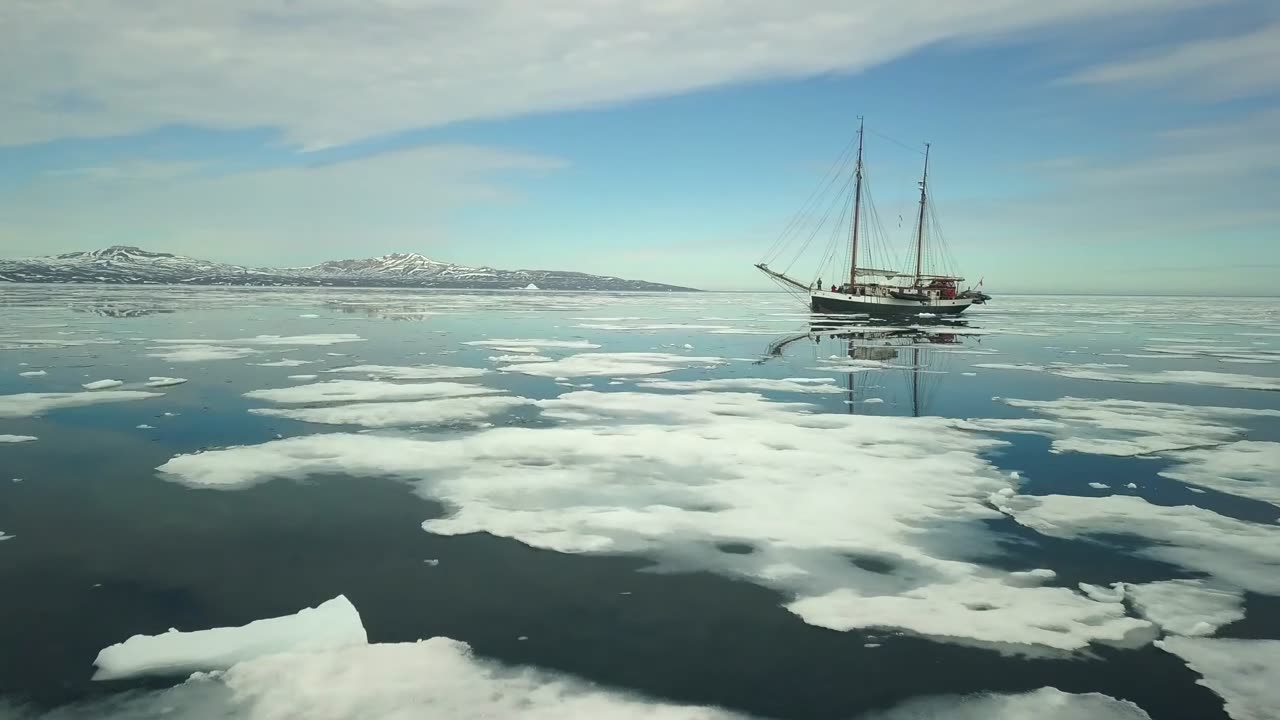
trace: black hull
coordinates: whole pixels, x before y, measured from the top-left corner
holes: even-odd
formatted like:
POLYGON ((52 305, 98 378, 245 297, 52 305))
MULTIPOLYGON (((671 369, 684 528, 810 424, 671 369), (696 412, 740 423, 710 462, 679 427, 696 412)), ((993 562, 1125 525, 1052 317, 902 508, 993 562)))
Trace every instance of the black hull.
POLYGON ((909 316, 924 312, 942 315, 960 315, 969 305, 934 306, 926 303, 914 303, 910 305, 892 305, 864 302, 853 299, 848 300, 811 296, 811 310, 816 313, 845 314, 863 313, 874 316, 909 316))

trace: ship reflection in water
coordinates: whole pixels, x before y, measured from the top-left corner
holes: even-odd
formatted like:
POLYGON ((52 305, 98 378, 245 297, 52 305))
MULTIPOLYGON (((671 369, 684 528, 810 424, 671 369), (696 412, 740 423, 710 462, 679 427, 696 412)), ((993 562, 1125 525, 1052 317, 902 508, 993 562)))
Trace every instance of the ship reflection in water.
POLYGON ((844 401, 847 413, 865 415, 909 415, 915 417, 931 414, 929 408, 940 392, 948 373, 952 349, 958 350, 968 342, 980 345, 982 337, 965 334, 962 330, 969 324, 955 321, 928 325, 916 324, 909 327, 877 327, 867 325, 865 319, 842 322, 825 317, 811 322, 808 331, 780 338, 770 343, 760 363, 767 363, 774 359, 808 352, 814 355, 815 367, 843 377, 842 385, 847 389, 844 401))

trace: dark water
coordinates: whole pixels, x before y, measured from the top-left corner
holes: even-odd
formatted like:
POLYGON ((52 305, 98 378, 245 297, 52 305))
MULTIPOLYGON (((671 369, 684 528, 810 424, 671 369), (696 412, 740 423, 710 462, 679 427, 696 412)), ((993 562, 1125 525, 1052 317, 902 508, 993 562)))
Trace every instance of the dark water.
MULTIPOLYGON (((434 485, 437 477, 484 480, 507 471, 482 458, 463 470, 428 470, 410 483, 401 471, 350 473, 339 467, 222 490, 185 483, 156 470, 181 454, 331 432, 437 440, 518 427, 553 433, 562 421, 543 406, 524 406, 483 419, 410 422, 389 427, 330 425, 248 413, 254 407, 328 408, 333 403, 274 404, 243 393, 308 384, 287 376, 316 373, 318 381, 365 377, 321 372, 350 365, 510 367, 518 353, 465 343, 493 338, 541 339, 537 354, 559 360, 587 353, 659 353, 665 372, 532 375, 515 370, 450 381, 499 389, 504 395, 543 401, 575 392, 689 394, 700 390, 646 382, 740 380, 741 386, 703 385, 705 392, 760 393, 768 402, 807 403, 807 414, 922 419, 902 429, 928 455, 932 418, 1042 420, 1064 417, 1006 402, 1121 399, 1190 407, 1212 446, 1280 441, 1280 363, 1280 304, 1259 300, 1174 301, 1154 298, 1003 298, 954 325, 918 317, 886 327, 816 325, 786 294, 608 295, 421 293, 228 289, 11 287, 0 290, 0 395, 82 392, 83 383, 110 377, 136 390, 151 376, 187 378, 155 398, 30 412, 0 403, 0 434, 36 436, 38 441, 0 444, 0 553, 0 695, 37 713, 133 689, 165 689, 183 678, 152 676, 109 682, 90 681, 97 651, 134 635, 241 625, 257 619, 287 615, 344 594, 358 610, 371 643, 397 643, 442 636, 467 642, 478 656, 509 666, 535 666, 665 702, 712 705, 765 718, 848 718, 921 696, 1027 692, 1045 686, 1133 701, 1154 718, 1225 718, 1221 701, 1183 660, 1144 641, 1127 648, 1096 640, 1071 651, 925 631, 914 622, 841 630, 810 621, 785 606, 808 590, 741 570, 734 560, 814 541, 802 503, 772 509, 788 529, 721 533, 715 526, 611 529, 614 549, 597 552, 532 540, 497 514, 460 535, 424 532, 422 521, 450 516, 465 502, 434 485), (176 338, 253 353, 221 359, 166 360, 176 338), (1205 406, 1263 412, 1222 417, 1193 410, 1205 406), (353 334, 359 341, 315 344, 321 334, 353 334), (556 348, 550 340, 586 341, 600 348, 556 348), (759 381, 810 378, 788 390, 759 381), (283 358, 310 361, 294 367, 260 366, 283 358), (252 339, 265 334, 296 338, 276 345, 252 339), (628 550, 632 532, 653 537, 628 550)), ((1005 442, 976 452, 982 478, 1015 472, 1020 495, 1135 496, 1156 507, 1196 506, 1259 527, 1274 544, 1280 508, 1262 494, 1162 477, 1183 462, 1169 449, 1112 454, 1054 446, 1063 439, 1156 441, 1182 432, 1160 408, 1129 413, 1135 428, 1102 427, 1074 418, 1057 431, 949 430, 1005 442)), ((1054 570, 1049 587, 1198 578, 1238 593, 1245 617, 1217 628, 1212 637, 1280 639, 1280 603, 1266 582, 1252 587, 1143 550, 1167 541, 1146 531, 1046 533, 999 513, 980 519, 930 520, 924 539, 861 561, 859 571, 889 577, 917 550, 949 562, 959 551, 934 550, 931 536, 981 538, 964 559, 982 576, 1036 568, 1054 570)), ((563 513, 572 532, 577 505, 534 486, 527 512, 563 513)), ((709 465, 741 463, 730 437, 709 465)), ((813 453, 779 444, 806 469, 813 453)), ((1253 483, 1276 493, 1280 480, 1273 473, 1253 483)), ((617 508, 645 510, 629 504, 625 481, 617 508)), ((583 435, 606 443, 605 427, 583 435)), ((599 483, 618 468, 601 465, 599 483)), ((680 424, 675 415, 645 422, 680 424)))

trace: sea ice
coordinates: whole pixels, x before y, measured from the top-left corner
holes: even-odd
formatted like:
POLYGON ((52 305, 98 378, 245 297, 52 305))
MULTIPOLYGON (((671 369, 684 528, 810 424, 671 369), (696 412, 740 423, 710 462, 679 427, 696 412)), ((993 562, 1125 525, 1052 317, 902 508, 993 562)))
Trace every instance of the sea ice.
POLYGON ((438 365, 407 366, 409 367, 378 365, 357 365, 326 370, 322 372, 331 373, 364 374, 372 378, 382 378, 408 380, 415 379, 441 379, 477 377, 490 373, 487 369, 438 365))
POLYGON ((1156 642, 1160 648, 1179 657, 1202 678, 1198 683, 1208 688, 1224 700, 1226 713, 1234 720, 1274 720, 1280 716, 1280 682, 1275 681, 1280 675, 1280 640, 1269 639, 1261 640, 1170 637, 1156 642))
POLYGON ((0 417, 11 418, 36 416, 53 409, 117 402, 138 400, 156 397, 163 397, 162 393, 122 390, 108 390, 70 393, 27 393, 12 395, 0 395, 0 417))
POLYGON ((499 395, 479 395, 430 400, 395 402, 362 403, 316 408, 292 409, 251 409, 251 413, 265 416, 278 417, 313 423, 336 425, 357 425, 370 428, 466 422, 482 422, 492 417, 533 402, 524 398, 499 395))
POLYGON ((36 377, 43 376, 47 375, 47 371, 43 370, 39 370, 35 371, 28 371, 19 373, 19 376, 24 377, 36 377))
POLYGON ((265 367, 296 367, 308 364, 311 364, 316 361, 293 359, 286 359, 288 358, 276 361, 259 363, 253 363, 253 365, 265 367))
POLYGON ((1111 487, 1106 484, 1098 482, 1088 482, 1089 487, 1096 489, 1108 489, 1111 487))
POLYGON ((154 347, 149 349, 157 352, 148 353, 147 356, 161 359, 170 362, 198 362, 237 359, 259 354, 260 351, 247 348, 237 348, 207 345, 177 345, 168 347, 154 347))
POLYGON ((630 352, 626 353, 582 353, 549 362, 520 363, 498 368, 504 372, 515 372, 533 376, 550 377, 564 376, 568 377, 625 375, 629 376, 661 374, 688 367, 709 367, 723 364, 723 359, 716 357, 698 357, 656 352, 630 352))
POLYGON ((82 384, 82 387, 88 390, 99 390, 119 387, 124 384, 122 381, 111 379, 105 379, 82 384))
MULTIPOLYGON (((52 720, 126 720, 171 718, 236 718, 246 720, 405 720, 423 718, 446 720, 547 720, 555 717, 609 720, 734 720, 740 716, 716 708, 665 703, 531 667, 509 667, 475 656, 468 644, 439 636, 424 641, 389 644, 357 644, 263 654, 237 662, 223 672, 195 673, 186 682, 162 691, 136 691, 89 703, 54 710, 52 720)), ((1099 715, 1097 720, 1111 720, 1113 716, 1099 715)))
POLYGON ((135 635, 127 640, 100 650, 94 662, 97 667, 94 680, 110 680, 157 674, 184 675, 195 672, 224 669, 255 658, 291 651, 317 650, 367 644, 367 637, 358 613, 345 596, 340 595, 313 608, 306 608, 292 615, 253 621, 243 626, 183 632, 172 629, 160 635, 135 635))
POLYGON ((1125 590, 1139 615, 1155 623, 1168 633, 1189 636, 1211 635, 1220 627, 1244 618, 1243 597, 1238 591, 1213 587, 1200 580, 1177 579, 1141 584, 1125 584, 1125 590))
POLYGON ((1269 503, 1280 507, 1280 443, 1255 441, 1238 441, 1223 445, 1172 452, 1166 455, 1179 463, 1159 472, 1161 476, 1225 493, 1269 503))
POLYGON ((285 404, 388 401, 467 396, 498 392, 498 390, 481 386, 451 382, 436 382, 408 384, 368 380, 334 380, 284 388, 255 390, 245 393, 245 397, 285 404))
POLYGON ((857 720, 1026 720, 1031 717, 1040 720, 1150 720, 1150 716, 1134 703, 1097 693, 1079 694, 1065 693, 1050 686, 1033 691, 1019 694, 983 694, 967 696, 943 696, 922 698, 908 701, 887 711, 861 716, 857 720))
POLYGON ((487 339, 466 342, 462 344, 485 347, 506 352, 535 352, 544 349, 599 349, 601 345, 582 340, 530 339, 487 339))
POLYGON ((4 434, 0 434, 0 443, 17 443, 33 441, 39 439, 35 436, 4 434))
POLYGON ((337 344, 365 341, 361 337, 355 334, 345 333, 341 334, 316 334, 292 336, 260 335, 252 337, 226 340, 204 339, 157 339, 152 342, 165 345, 212 345, 221 344, 239 346, 328 346, 337 344))
POLYGON ((784 379, 764 378, 718 378, 713 379, 686 381, 677 381, 662 379, 646 380, 639 384, 639 388, 646 389, 688 391, 740 390, 752 390, 800 393, 846 393, 846 389, 833 384, 828 379, 810 378, 788 378, 784 379))
POLYGON ((947 419, 852 416, 812 412, 807 404, 771 402, 757 394, 722 392, 675 394, 581 391, 537 402, 552 427, 498 427, 460 436, 421 438, 339 433, 305 436, 174 457, 159 468, 163 478, 194 486, 236 489, 274 478, 301 478, 318 472, 400 478, 448 509, 446 515, 424 522, 425 530, 445 536, 484 532, 567 553, 641 554, 674 567, 712 571, 771 587, 791 597, 787 607, 811 623, 839 629, 887 627, 958 642, 1049 647, 1070 652, 1094 642, 1132 643, 1155 635, 1149 622, 1126 616, 1123 604, 1096 602, 1070 588, 1029 585, 1026 573, 1012 574, 969 559, 991 553, 992 532, 982 521, 1000 517, 987 500, 1009 482, 983 455, 1003 442, 954 428, 947 419), (725 553, 717 548, 727 542, 751 544, 751 554, 725 553))
POLYGON ((174 386, 188 382, 186 378, 177 378, 158 376, 151 376, 145 386, 148 387, 165 387, 174 386))
POLYGON ((1280 595, 1280 528, 1226 517, 1196 506, 1159 506, 1133 495, 1112 495, 1101 497, 1059 495, 1021 496, 1000 499, 999 508, 1021 524, 1045 535, 1067 538, 1119 535, 1136 536, 1152 543, 1129 552, 1210 575, 1232 586, 1270 595, 1280 595))

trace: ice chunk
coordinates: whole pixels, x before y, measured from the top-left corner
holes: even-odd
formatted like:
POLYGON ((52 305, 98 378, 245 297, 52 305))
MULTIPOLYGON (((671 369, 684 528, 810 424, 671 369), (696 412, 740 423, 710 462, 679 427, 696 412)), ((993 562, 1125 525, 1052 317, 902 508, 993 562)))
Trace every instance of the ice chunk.
POLYGON ((292 336, 260 335, 252 337, 227 340, 197 339, 158 339, 154 341, 159 344, 170 345, 192 345, 196 346, 216 344, 242 346, 326 346, 344 343, 361 342, 365 340, 356 334, 342 333, 344 334, 316 334, 292 336))
POLYGON ((1124 583, 1113 583, 1109 589, 1105 587, 1081 582, 1077 585, 1083 593, 1090 598, 1100 602, 1113 602, 1117 603, 1122 601, 1126 594, 1126 587, 1124 583))
POLYGON ((252 363, 257 366, 268 367, 296 367, 316 362, 308 360, 289 359, 288 358, 275 361, 259 363, 252 363))
POLYGON ((1125 589, 1139 615, 1159 625, 1167 633, 1190 636, 1211 635, 1220 627, 1244 618, 1243 597, 1239 591, 1213 587, 1200 580, 1178 579, 1140 584, 1126 584, 1125 589))
POLYGON ((1074 694, 1063 692, 1051 687, 1046 687, 1031 692, 1016 694, 984 694, 968 696, 951 696, 929 697, 909 701, 887 711, 860 716, 858 720, 1027 720, 1032 717, 1038 720, 1150 720, 1150 716, 1135 704, 1098 693, 1074 694))
POLYGON ((1110 487, 1109 485, 1099 482, 1088 482, 1089 487, 1096 489, 1109 489, 1110 487))
POLYGON ((1134 495, 1112 495, 1101 497, 1058 495, 1034 496, 1022 495, 1004 500, 1001 509, 1021 524, 1048 536, 1069 538, 1114 535, 1138 536, 1152 542, 1131 552, 1216 577, 1233 586, 1265 594, 1280 595, 1280 528, 1231 518, 1194 506, 1159 506, 1134 495))
POLYGON ((824 378, 789 378, 785 379, 763 378, 738 378, 734 377, 687 381, 677 381, 662 379, 647 380, 638 385, 642 389, 675 390, 684 391, 747 390, 757 390, 779 392, 808 393, 844 393, 847 389, 836 385, 824 378))
POLYGON ((332 373, 365 374, 372 378, 382 378, 407 380, 416 379, 450 379, 476 377, 488 374, 489 370, 478 368, 446 366, 442 365, 427 365, 403 367, 399 366, 371 365, 356 365, 327 370, 322 372, 332 373))
POLYGON ((1224 445, 1173 452, 1167 455, 1180 463, 1160 472, 1161 476, 1235 495, 1266 502, 1280 507, 1280 443, 1256 441, 1238 441, 1224 445))
POLYGON ((360 403, 329 407, 297 409, 251 409, 250 413, 314 423, 337 425, 357 425, 370 428, 483 421, 493 416, 533 402, 524 398, 496 395, 477 395, 473 396, 419 401, 372 403, 360 403))
POLYGON ((616 376, 653 375, 693 366, 705 367, 723 364, 723 359, 716 357, 698 357, 656 352, 631 352, 627 353, 582 353, 549 362, 519 363, 499 368, 504 372, 514 372, 543 377, 616 376))
POLYGON ((3 541, 11 539, 17 536, 9 535, 5 534, 4 531, 0 530, 0 541, 3 541))
POLYGON ((550 362, 553 358, 537 354, 503 354, 505 355, 490 356, 488 360, 495 363, 543 362, 550 362))
POLYGON ((147 356, 161 359, 170 362, 198 362, 236 359, 248 357, 261 353, 260 351, 247 348, 235 348, 231 347, 196 344, 148 348, 155 351, 147 354, 147 356))
POLYGON ((107 391, 66 393, 28 393, 12 395, 0 395, 0 418, 31 417, 55 409, 97 404, 138 400, 156 397, 163 397, 162 393, 122 390, 105 390, 107 391))
POLYGON ((285 388, 256 390, 245 393, 245 397, 284 404, 411 400, 431 398, 456 397, 500 392, 495 389, 474 385, 450 382, 407 384, 367 380, 335 380, 285 388))
POLYGON ((186 378, 178 378, 158 376, 151 376, 145 385, 148 387, 165 387, 174 386, 188 382, 186 378))
POLYGON ((36 436, 5 434, 0 434, 0 443, 17 443, 34 441, 38 439, 36 436))
POLYGON ((160 635, 136 635, 123 642, 103 648, 93 663, 97 667, 94 680, 107 680, 157 674, 187 675, 193 672, 223 669, 254 658, 291 651, 327 649, 367 643, 367 637, 358 612, 345 596, 340 595, 313 608, 306 608, 292 615, 253 621, 243 626, 183 632, 172 629, 160 635))
POLYGON ((631 692, 608 689, 570 677, 530 667, 510 667, 476 657, 466 643, 440 637, 411 643, 369 644, 283 652, 241 661, 221 673, 198 673, 180 685, 161 691, 136 691, 89 704, 55 709, 48 720, 104 720, 241 718, 248 720, 545 720, 555 718, 601 720, 732 720, 740 716, 716 708, 672 704, 644 698, 631 692))
POLYGON ((536 352, 542 349, 599 349, 601 345, 582 340, 528 339, 488 339, 464 342, 464 344, 485 347, 506 352, 536 352))
POLYGON ((136 426, 136 429, 156 429, 152 426, 148 424, 141 424, 136 426))
POLYGON ((1224 700, 1226 713, 1234 720, 1272 720, 1279 716, 1277 712, 1280 707, 1280 671, 1280 640, 1259 640, 1170 637, 1156 642, 1157 646, 1183 659, 1191 669, 1202 676, 1198 683, 1208 688, 1224 700))
POLYGON ((301 374, 299 375, 289 375, 287 379, 298 381, 315 380, 319 376, 314 374, 301 374))
POLYGON ((19 376, 24 377, 34 377, 43 376, 47 375, 47 371, 41 370, 35 371, 28 371, 19 373, 19 376))
POLYGON ((98 390, 114 388, 118 387, 124 384, 123 381, 111 379, 104 379, 82 384, 82 387, 88 390, 98 390))

